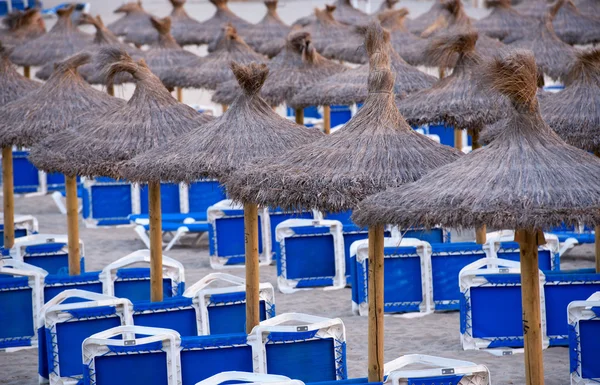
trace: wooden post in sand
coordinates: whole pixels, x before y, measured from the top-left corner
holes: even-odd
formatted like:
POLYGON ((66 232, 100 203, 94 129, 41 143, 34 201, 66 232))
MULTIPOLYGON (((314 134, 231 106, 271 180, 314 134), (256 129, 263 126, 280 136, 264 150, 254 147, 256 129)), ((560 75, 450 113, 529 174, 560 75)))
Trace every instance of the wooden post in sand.
POLYGON ((162 257, 162 237, 161 214, 161 195, 159 182, 150 182, 148 186, 149 202, 150 232, 151 286, 151 302, 159 302, 163 300, 163 280, 162 257))
POLYGON ((304 109, 302 108, 299 108, 295 109, 295 119, 296 123, 300 125, 304 125, 304 109))
MULTIPOLYGON (((487 240, 487 230, 486 225, 482 225, 476 229, 476 243, 479 244, 485 244, 487 240)), ((473 130, 471 134, 472 134, 472 150, 476 150, 480 148, 481 148, 481 146, 479 142, 479 131, 477 130, 473 130)))
POLYGON ((2 150, 2 173, 3 193, 4 239, 4 248, 9 249, 13 247, 14 243, 14 195, 13 166, 12 147, 4 147, 2 150))
POLYGON ((67 217, 68 239, 68 255, 69 275, 80 275, 80 256, 79 239, 78 214, 77 187, 77 181, 75 176, 69 176, 65 175, 65 184, 67 217))
POLYGON ((176 88, 177 95, 177 99, 179 102, 183 102, 183 88, 179 87, 176 88))
POLYGON ((228 105, 224 104, 220 105, 222 106, 222 113, 225 113, 228 109, 228 105))
POLYGON ((369 257, 368 300, 369 316, 368 323, 368 378, 369 382, 383 382, 384 358, 384 228, 381 224, 373 227, 369 228, 369 237, 368 241, 369 249, 369 257))
POLYGON ((324 114, 323 112, 324 128, 324 133, 328 136, 331 132, 331 109, 329 105, 325 105, 324 107, 323 105, 324 114))
POLYGON ((31 78, 30 66, 25 66, 23 67, 24 77, 29 78, 31 78))
POLYGON ((515 236, 515 241, 519 243, 520 249, 521 282, 523 313, 523 322, 525 357, 526 385, 544 385, 542 343, 540 289, 538 257, 538 246, 546 243, 542 232, 538 230, 525 230, 521 229, 516 231, 515 236))
POLYGON ((256 204, 250 204, 246 203, 244 207, 245 243, 245 258, 246 280, 246 332, 250 333, 254 327, 258 325, 260 321, 259 298, 259 282, 260 284, 259 269, 258 240, 258 208, 256 204))
POLYGON ((114 84, 111 84, 107 85, 107 94, 111 96, 114 96, 114 84))
POLYGON ((454 138, 455 148, 459 150, 460 151, 462 151, 463 138, 462 134, 463 134, 461 129, 454 128, 454 138))

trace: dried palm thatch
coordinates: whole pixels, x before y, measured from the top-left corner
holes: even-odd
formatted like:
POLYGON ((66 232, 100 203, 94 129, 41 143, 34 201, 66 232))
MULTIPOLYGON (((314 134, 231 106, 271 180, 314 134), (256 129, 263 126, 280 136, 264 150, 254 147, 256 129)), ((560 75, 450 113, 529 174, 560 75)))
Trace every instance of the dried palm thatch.
POLYGON ((233 61, 243 64, 247 64, 253 62, 266 62, 266 57, 255 52, 239 37, 236 30, 232 25, 229 24, 224 27, 224 36, 220 39, 216 50, 205 57, 200 61, 198 66, 191 63, 186 67, 175 67, 161 80, 169 87, 201 88, 208 89, 215 89, 220 84, 232 79, 233 75, 229 68, 229 64, 233 61))
POLYGON ((251 202, 273 207, 279 206, 286 209, 316 209, 333 212, 351 209, 366 196, 382 190, 418 179, 427 172, 455 160, 459 155, 456 150, 436 143, 412 130, 395 107, 393 90, 394 75, 390 68, 390 59, 385 47, 390 35, 374 21, 369 27, 365 44, 370 56, 369 95, 364 105, 342 130, 290 151, 275 160, 271 159, 246 166, 226 179, 225 184, 231 197, 242 202, 251 202))
MULTIPOLYGON (((312 85, 304 88, 292 98, 289 105, 295 108, 317 105, 346 105, 365 102, 369 94, 367 87, 368 83, 369 69, 368 65, 364 65, 344 72, 338 73, 312 85)), ((391 68, 395 76, 394 89, 395 95, 402 95, 431 87, 438 80, 434 77, 426 74, 407 64, 394 50, 390 42, 386 40, 385 45, 391 60, 391 68)))
POLYGON ((408 11, 405 7, 401 9, 380 13, 378 17, 383 27, 391 31, 391 37, 392 44, 396 52, 407 62, 412 65, 419 65, 424 64, 424 53, 427 46, 427 40, 419 37, 413 34, 406 28, 405 23, 408 11))
POLYGON ((600 159, 565 143, 548 126, 541 117, 536 97, 536 64, 532 53, 518 49, 490 63, 485 78, 489 86, 509 97, 512 103, 511 116, 499 137, 486 147, 472 152, 449 166, 441 167, 414 183, 374 195, 361 202, 352 219, 361 225, 396 224, 406 227, 417 225, 431 227, 441 225, 456 228, 478 227, 485 224, 494 228, 529 229, 544 229, 564 223, 571 225, 579 223, 600 224, 600 179, 589 176, 600 175, 600 159))
POLYGON ((354 26, 348 32, 346 38, 342 41, 328 45, 322 52, 323 56, 330 59, 344 61, 351 63, 360 64, 368 62, 368 56, 364 47, 364 35, 365 27, 361 26, 354 26))
POLYGON ((258 94, 269 72, 266 65, 254 63, 245 66, 232 62, 231 67, 239 84, 243 91, 223 116, 158 149, 143 154, 126 163, 121 169, 121 173, 125 178, 135 181, 158 181, 162 180, 188 182, 203 178, 215 178, 221 180, 245 164, 252 163, 255 159, 276 156, 322 137, 322 133, 299 126, 276 114, 271 108, 258 94))
POLYGON ((557 0, 556 6, 560 7, 553 21, 553 25, 557 36, 566 43, 573 45, 577 44, 582 45, 600 42, 600 18, 595 18, 591 16, 582 14, 575 5, 572 0, 557 0))
POLYGON ((71 15, 74 9, 73 5, 57 10, 58 20, 52 29, 47 33, 37 38, 16 47, 11 55, 11 59, 15 64, 23 66, 41 66, 47 63, 60 60, 80 51, 92 43, 92 36, 80 31, 72 24, 71 15))
POLYGON ((150 19, 152 16, 142 8, 141 0, 127 3, 116 9, 113 13, 125 13, 123 17, 108 25, 108 29, 118 36, 124 36, 125 41, 140 46, 145 45, 149 45, 157 41, 158 35, 156 31, 153 27, 150 19))
POLYGON ((510 44, 511 48, 519 48, 533 51, 537 63, 544 73, 555 79, 560 79, 565 76, 575 56, 575 49, 562 41, 558 37, 555 33, 552 22, 561 4, 557 3, 549 8, 544 18, 535 21, 524 37, 510 44))
POLYGON ((600 0, 578 0, 574 2, 582 14, 596 17, 600 17, 600 0))
POLYGON ((334 4, 336 8, 333 13, 333 17, 339 22, 344 24, 353 25, 365 25, 370 21, 370 16, 356 8, 352 5, 350 0, 337 0, 334 4))
POLYGON ((315 21, 303 27, 303 31, 310 33, 314 47, 316 48, 318 52, 323 52, 327 46, 344 40, 351 33, 351 27, 350 27, 335 20, 333 13, 336 7, 334 6, 327 6, 324 10, 315 9, 314 13, 316 18, 315 21))
POLYGON ((234 14, 229 8, 227 4, 229 0, 209 0, 216 8, 215 14, 207 20, 201 23, 202 31, 195 37, 200 44, 208 44, 218 39, 221 32, 226 24, 230 24, 238 30, 243 31, 251 27, 251 24, 234 14))
POLYGON ((263 2, 267 8, 267 13, 260 22, 246 29, 243 34, 244 39, 248 45, 256 51, 270 57, 276 56, 285 46, 286 38, 290 31, 290 27, 283 22, 277 13, 277 8, 278 0, 267 0, 263 2), (262 49, 264 42, 270 42, 269 47, 280 49, 262 49))
POLYGON ((91 61, 90 55, 86 53, 79 53, 58 64, 54 73, 46 83, 17 101, 8 104, 0 109, 0 147, 15 146, 29 147, 38 143, 47 136, 74 126, 81 121, 82 116, 86 114, 101 114, 109 108, 122 103, 120 99, 109 96, 105 93, 94 89, 83 80, 76 71, 78 67, 91 61))
POLYGON ((509 43, 523 37, 523 31, 530 25, 530 19, 522 15, 513 8, 510 0, 486 0, 485 4, 487 8, 493 9, 489 15, 475 22, 474 25, 480 33, 490 37, 498 39, 506 43, 509 43))
POLYGON ((45 23, 38 9, 32 9, 34 8, 23 11, 14 11, 7 15, 2 21, 6 28, 0 30, 0 40, 4 45, 6 47, 14 47, 28 41, 39 37, 46 33, 45 23))
POLYGON ((39 88, 41 84, 26 78, 18 73, 9 59, 9 50, 7 49, 0 43, 0 107, 4 106, 9 103, 18 99, 39 88))
POLYGON ((394 10, 395 6, 401 0, 384 0, 380 5, 376 13, 378 14, 386 12, 392 10, 394 10))
POLYGON ((420 35, 424 31, 432 24, 437 21, 440 16, 444 15, 448 12, 443 5, 443 0, 435 0, 431 8, 426 12, 413 19, 408 19, 406 22, 406 26, 410 32, 416 35, 420 35))
POLYGON ((515 6, 515 10, 516 10, 522 15, 528 17, 543 18, 547 11, 547 7, 551 4, 551 1, 545 0, 528 0, 522 2, 515 6))
POLYGON ((181 103, 177 102, 145 64, 143 60, 135 62, 125 51, 110 47, 101 50, 99 62, 104 65, 109 80, 117 74, 124 71, 128 72, 136 79, 136 90, 129 101, 110 108, 101 115, 96 115, 84 121, 78 126, 72 125, 70 129, 49 137, 32 150, 30 158, 35 165, 47 171, 63 173, 69 175, 118 177, 117 168, 120 162, 128 160, 141 153, 163 145, 170 140, 175 139, 212 119, 181 103))
POLYGON ((476 70, 482 59, 475 49, 478 34, 472 28, 433 37, 427 52, 428 59, 442 68, 448 67, 448 63, 454 61, 454 55, 459 55, 451 75, 439 81, 431 88, 417 92, 400 101, 399 106, 401 112, 410 124, 418 126, 435 123, 443 123, 453 126, 457 129, 464 129, 479 132, 485 124, 491 124, 501 118, 506 106, 506 100, 497 94, 483 92, 477 85, 478 74, 476 70))
POLYGON ((172 21, 171 33, 178 44, 182 46, 199 44, 198 41, 197 36, 202 30, 202 23, 188 15, 184 8, 185 0, 170 0, 173 7, 170 17, 172 21))

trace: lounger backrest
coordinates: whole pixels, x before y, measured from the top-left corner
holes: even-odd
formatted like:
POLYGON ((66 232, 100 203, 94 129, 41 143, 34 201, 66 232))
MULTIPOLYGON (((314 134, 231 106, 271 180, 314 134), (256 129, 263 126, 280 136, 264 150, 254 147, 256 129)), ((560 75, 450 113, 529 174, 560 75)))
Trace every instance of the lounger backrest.
POLYGON ((87 226, 111 226, 129 224, 128 216, 132 214, 139 214, 141 209, 140 200, 140 193, 139 186, 122 181, 117 181, 113 179, 105 177, 98 177, 94 179, 86 179, 84 183, 84 187, 82 191, 82 214, 87 226))
MULTIPOLYGON (((11 250, 11 256, 16 259, 35 266, 42 268, 50 274, 68 274, 68 239, 66 235, 60 234, 35 234, 24 237, 15 240, 15 244, 11 250)), ((79 239, 79 244, 81 257, 80 260, 81 270, 85 272, 84 256, 85 252, 83 241, 79 239)))

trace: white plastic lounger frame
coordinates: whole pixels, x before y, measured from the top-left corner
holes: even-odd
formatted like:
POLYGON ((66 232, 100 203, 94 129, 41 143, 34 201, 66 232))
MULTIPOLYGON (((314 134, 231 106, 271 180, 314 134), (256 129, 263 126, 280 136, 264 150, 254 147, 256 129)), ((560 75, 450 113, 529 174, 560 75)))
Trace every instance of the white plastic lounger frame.
MULTIPOLYGON (((505 242, 514 242, 515 236, 515 232, 512 230, 502 230, 500 231, 492 232, 487 234, 487 241, 483 248, 488 257, 498 258, 497 253, 500 247, 500 243, 505 242)), ((538 246, 541 250, 549 250, 552 254, 551 263, 551 270, 558 270, 555 265, 559 260, 562 254, 574 246, 571 241, 564 247, 561 248, 557 235, 549 233, 544 233, 546 244, 538 246)))
MULTIPOLYGON (((168 385, 181 385, 181 367, 178 347, 181 340, 179 333, 170 329, 135 326, 120 326, 95 334, 84 340, 82 345, 84 369, 88 372, 91 384, 96 384, 95 358, 99 356, 110 356, 136 354, 135 352, 116 352, 109 347, 122 348, 140 346, 157 342, 162 342, 162 351, 166 352, 167 362, 168 385), (135 338, 135 335, 144 335, 148 337, 135 338), (114 339, 119 336, 123 339, 114 339)), ((145 349, 142 353, 149 353, 145 349)))
POLYGON ((285 239, 295 237, 305 237, 311 235, 296 234, 293 229, 296 227, 329 227, 334 243, 334 252, 335 274, 333 278, 332 286, 325 287, 324 290, 338 290, 346 287, 346 265, 343 232, 343 226, 341 222, 336 220, 310 219, 289 219, 280 223, 276 228, 276 240, 281 244, 281 255, 282 275, 277 277, 278 289, 283 293, 287 294, 303 290, 310 290, 313 288, 297 288, 299 282, 312 279, 321 279, 325 277, 314 277, 298 279, 287 279, 285 239))
MULTIPOLYGON (((33 233, 37 233, 39 230, 39 226, 37 218, 31 215, 18 215, 18 214, 14 216, 14 223, 16 228, 25 229, 29 230, 29 232, 33 233)), ((3 218, 0 218, 0 224, 3 224, 3 218)), ((0 213, 0 215, 4 213, 0 213)))
POLYGON ((220 385, 225 382, 242 382, 249 385, 260 385, 264 384, 277 385, 304 385, 303 381, 293 380, 285 376, 268 374, 233 371, 222 372, 197 383, 194 385, 220 385))
MULTIPOLYGON (((171 239, 167 242, 163 241, 163 250, 168 251, 179 241, 182 236, 190 232, 190 229, 184 225, 189 224, 204 223, 206 222, 198 222, 194 220, 196 219, 190 217, 184 219, 180 227, 174 233, 171 231, 163 231, 163 236, 166 234, 171 236, 171 239)), ((149 220, 143 219, 136 219, 135 223, 139 224, 135 226, 134 230, 138 236, 142 241, 146 247, 150 248, 150 243, 149 234, 144 225, 149 220)), ((196 239, 196 243, 198 243, 203 233, 198 234, 196 239)))
POLYGON ((427 378, 435 377, 437 379, 444 376, 453 377, 462 375, 465 382, 461 380, 460 384, 487 385, 491 384, 490 372, 486 366, 476 364, 471 362, 419 354, 406 355, 385 364, 384 368, 384 372, 388 378, 386 382, 392 385, 406 385, 409 379, 414 381, 422 378, 425 385, 427 378), (428 369, 405 369, 410 365, 428 366, 433 367, 428 369))
MULTIPOLYGON (((93 196, 92 192, 93 186, 112 185, 118 184, 123 185, 129 184, 126 182, 100 182, 94 179, 88 178, 82 178, 83 188, 87 191, 89 198, 89 206, 88 210, 90 214, 90 218, 84 218, 84 223, 87 228, 107 227, 105 226, 98 226, 98 222, 108 219, 106 218, 94 218, 91 216, 93 212, 93 196)), ((141 214, 141 207, 140 188, 139 184, 130 184, 131 210, 131 214, 141 214)), ((131 224, 121 224, 114 227, 131 227, 131 224)))
MULTIPOLYGON (((213 269, 245 268, 245 264, 227 265, 228 257, 219 257, 218 250, 218 244, 216 230, 216 225, 215 221, 226 216, 224 210, 243 210, 243 205, 235 203, 229 199, 225 199, 209 207, 207 211, 207 217, 209 225, 213 227, 215 235, 214 239, 215 255, 210 256, 210 264, 213 269)), ((266 266, 272 264, 272 251, 269 214, 267 208, 259 207, 258 212, 259 219, 261 223, 261 230, 260 235, 262 243, 262 252, 259 256, 260 266, 266 266)))
MULTIPOLYGON (((10 249, 10 256, 22 262, 24 257, 26 248, 33 245, 41 245, 47 243, 63 243, 67 248, 68 242, 68 236, 64 234, 33 234, 25 237, 15 238, 13 248, 10 249)), ((79 243, 81 257, 85 256, 84 243, 80 238, 79 243)))
MULTIPOLYGON (((66 199, 63 195, 63 193, 59 191, 56 191, 51 194, 52 199, 55 203, 61 214, 65 215, 67 214, 66 203, 66 199)), ((82 204, 78 204, 78 213, 81 213, 83 207, 82 204)))
MULTIPOLYGON (((520 286, 520 284, 512 284, 506 283, 498 284, 489 282, 482 274, 516 274, 520 275, 520 263, 518 262, 496 258, 483 258, 464 267, 459 274, 459 283, 461 294, 467 299, 471 297, 470 291, 472 287, 498 286, 520 286)), ((472 319, 472 310, 471 306, 466 306, 466 327, 464 333, 461 333, 461 342, 464 350, 473 350, 488 349, 492 341, 489 339, 473 338, 472 319)), ((542 343, 545 350, 549 345, 549 339, 546 333, 545 296, 544 292, 545 276, 540 270, 539 275, 541 314, 542 343)), ((511 348, 504 347, 500 348, 490 348, 487 352, 494 355, 501 356, 524 352, 524 348, 511 348)))
MULTIPOLYGON (((399 314, 395 314, 394 317, 407 318, 412 318, 424 316, 434 312, 433 299, 432 269, 431 258, 432 251, 430 243, 413 238, 398 238, 398 233, 394 231, 395 236, 384 238, 384 248, 391 247, 415 247, 420 258, 421 270, 421 281, 423 297, 419 308, 419 312, 399 314)), ((353 311, 357 314, 363 316, 368 316, 368 291, 366 285, 368 281, 368 270, 366 267, 369 252, 367 239, 354 242, 351 246, 350 255, 356 255, 356 263, 364 266, 363 272, 365 287, 359 287, 358 290, 365 290, 365 301, 359 304, 353 303, 353 311)))
POLYGON ((346 379, 341 374, 346 372, 345 363, 345 346, 346 342, 345 327, 341 319, 337 318, 333 319, 315 316, 299 313, 285 313, 261 322, 259 325, 255 326, 249 335, 248 342, 252 345, 254 361, 254 372, 259 373, 267 373, 267 357, 266 344, 269 343, 269 334, 273 332, 287 333, 306 332, 317 331, 313 338, 319 339, 332 338, 335 344, 336 380, 346 379))
MULTIPOLYGON (((202 335, 210 335, 210 326, 208 310, 210 304, 210 297, 215 294, 224 294, 242 292, 246 292, 245 279, 224 273, 211 273, 200 280, 185 290, 183 296, 193 299, 197 313, 197 327, 202 335), (231 284, 226 287, 211 287, 219 283, 231 284)), ((259 288, 259 300, 265 302, 267 320, 274 314, 274 287, 269 283, 260 283, 259 288)), ((227 304, 219 304, 215 306, 222 306, 227 304)))
POLYGON ((600 292, 596 292, 586 300, 582 301, 573 301, 568 306, 568 320, 570 328, 570 333, 574 333, 575 338, 572 338, 570 344, 574 344, 577 346, 569 346, 570 355, 577 355, 571 358, 570 376, 572 385, 590 385, 600 383, 600 378, 583 378, 582 355, 581 346, 580 321, 592 320, 600 322, 600 317, 597 310, 592 310, 600 308, 600 292))
MULTIPOLYGON (((114 284, 117 279, 117 271, 122 268, 138 263, 150 264, 150 250, 138 250, 106 266, 101 272, 99 277, 103 284, 103 293, 109 295, 114 296, 114 284)), ((172 287, 173 296, 177 296, 179 288, 185 281, 185 271, 183 265, 178 261, 167 256, 163 255, 163 278, 171 279, 174 283, 172 287)))

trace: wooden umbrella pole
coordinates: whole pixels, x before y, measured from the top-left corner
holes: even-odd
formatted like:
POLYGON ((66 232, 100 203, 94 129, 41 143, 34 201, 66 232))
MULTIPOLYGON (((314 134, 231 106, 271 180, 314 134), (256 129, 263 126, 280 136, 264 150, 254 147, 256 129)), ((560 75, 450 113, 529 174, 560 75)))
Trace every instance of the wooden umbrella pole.
POLYGON ((463 139, 462 134, 462 130, 455 128, 454 129, 454 138, 455 148, 461 151, 462 151, 462 143, 463 139))
POLYGON ((259 286, 260 282, 259 271, 258 238, 258 208, 256 204, 252 204, 246 203, 244 207, 245 243, 245 258, 246 280, 246 332, 250 333, 254 327, 260 323, 259 296, 259 286))
POLYGON ((65 175, 65 183, 67 217, 68 239, 68 255, 69 275, 80 275, 80 258, 78 216, 77 185, 77 181, 75 176, 69 176, 65 175))
POLYGON ((23 68, 24 76, 27 78, 31 78, 31 75, 30 66, 24 66, 23 68))
POLYGON ((9 249, 13 247, 14 243, 14 191, 13 170, 12 147, 4 147, 2 150, 2 176, 3 190, 4 242, 4 248, 9 249))
POLYGON ((368 323, 368 378, 369 382, 383 382, 384 368, 384 228, 381 224, 373 227, 369 228, 369 238, 368 242, 369 248, 369 257, 368 300, 369 316, 368 323))
POLYGON ((323 116, 324 122, 324 134, 329 135, 331 131, 331 110, 329 105, 325 105, 324 107, 323 105, 324 112, 323 116))
POLYGON ((161 214, 161 201, 160 182, 150 182, 148 186, 149 196, 150 237, 151 279, 151 302, 159 302, 163 300, 163 285, 162 252, 162 237, 161 214))
POLYGON ((115 95, 114 90, 114 84, 109 84, 111 85, 107 85, 107 93, 108 95, 113 96, 115 95))
POLYGON ((302 108, 299 108, 295 109, 295 119, 296 123, 300 125, 304 125, 304 109, 302 108))
MULTIPOLYGON (((487 230, 486 225, 482 225, 476 229, 476 243, 479 244, 485 244, 487 240, 487 230)), ((473 130, 472 133, 472 150, 476 150, 480 148, 481 148, 481 146, 479 142, 479 130, 473 130)))
POLYGON ((520 250, 521 281, 523 314, 523 322, 525 357, 526 385, 544 385, 543 366, 540 289, 538 255, 538 246, 546 243, 542 232, 535 230, 517 230, 515 237, 515 241, 519 242, 520 250))
POLYGON ((179 87, 176 88, 177 94, 177 99, 179 102, 183 102, 183 88, 179 87))
POLYGON ((222 112, 224 113, 228 110, 228 106, 227 104, 223 104, 221 105, 222 107, 222 112))

